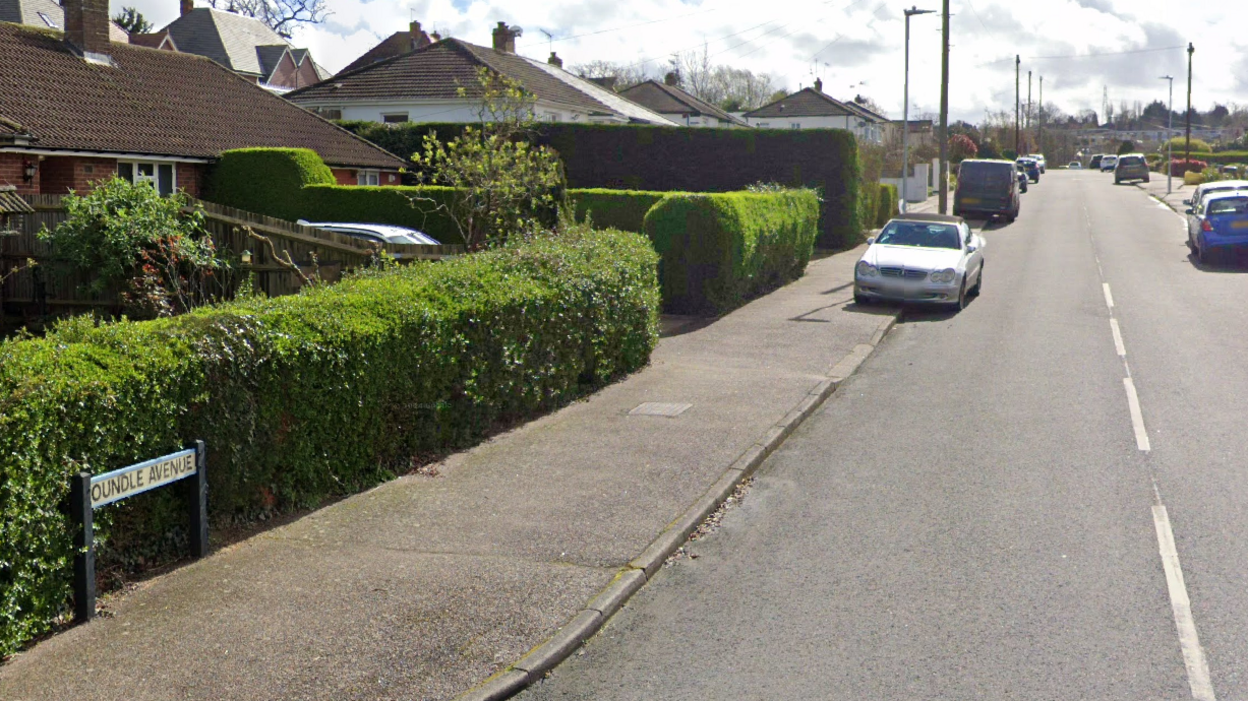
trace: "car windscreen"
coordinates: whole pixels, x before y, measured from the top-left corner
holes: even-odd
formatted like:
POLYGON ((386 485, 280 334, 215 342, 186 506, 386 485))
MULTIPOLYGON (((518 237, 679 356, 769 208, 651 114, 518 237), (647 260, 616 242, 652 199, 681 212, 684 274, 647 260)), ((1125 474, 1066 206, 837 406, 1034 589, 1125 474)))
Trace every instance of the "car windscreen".
POLYGON ((1243 214, 1248 213, 1248 196, 1242 197, 1237 196, 1235 197, 1226 197, 1210 200, 1207 205, 1206 215, 1232 214, 1243 214))
POLYGON ((959 182, 966 185, 975 186, 987 186, 1011 181, 1014 177, 1014 169, 1007 163, 963 163, 959 171, 959 182))
POLYGON ((932 223, 900 221, 893 221, 888 224, 875 241, 879 244, 886 245, 957 249, 961 249, 959 231, 957 225, 932 223))

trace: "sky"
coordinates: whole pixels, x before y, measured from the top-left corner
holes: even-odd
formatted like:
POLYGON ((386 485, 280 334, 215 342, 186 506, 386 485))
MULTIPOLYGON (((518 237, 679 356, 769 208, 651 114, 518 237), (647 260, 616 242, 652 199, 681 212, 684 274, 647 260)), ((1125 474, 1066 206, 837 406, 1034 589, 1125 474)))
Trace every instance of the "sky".
MULTIPOLYGON (((795 91, 821 77, 826 92, 842 100, 861 94, 874 100, 894 118, 902 117, 904 74, 904 7, 939 10, 941 0, 699 0, 325 0, 331 14, 324 24, 299 28, 292 39, 328 70, 336 71, 415 18, 424 28, 480 45, 491 46, 491 30, 499 20, 523 27, 518 53, 545 60, 553 48, 568 66, 598 59, 640 65, 661 76, 673 52, 706 50, 711 61, 770 75, 778 86, 795 91)), ((1186 97, 1186 45, 1194 43, 1193 105, 1205 111, 1216 103, 1248 105, 1248 40, 1242 30, 1248 17, 1248 2, 1237 0, 951 0, 950 118, 980 122, 988 111, 1014 110, 1014 56, 1021 56, 1021 95, 1027 101, 1028 71, 1032 72, 1032 98, 1038 102, 1041 75, 1045 102, 1068 112, 1101 108, 1105 88, 1113 104, 1169 100, 1167 74, 1174 76, 1174 105, 1181 113, 1186 97)), ((940 96, 940 14, 911 18, 910 117, 938 112, 940 96)), ((131 2, 158 28, 177 18, 178 0, 112 0, 114 13, 131 2)))

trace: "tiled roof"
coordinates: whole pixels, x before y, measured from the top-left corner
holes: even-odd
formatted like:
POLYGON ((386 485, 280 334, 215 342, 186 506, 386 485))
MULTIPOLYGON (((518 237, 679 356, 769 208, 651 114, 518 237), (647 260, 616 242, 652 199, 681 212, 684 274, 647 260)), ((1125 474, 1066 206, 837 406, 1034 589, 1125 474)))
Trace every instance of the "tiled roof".
POLYGON ((173 38, 180 51, 204 56, 234 71, 255 76, 268 77, 261 64, 258 47, 279 45, 288 46, 287 41, 258 19, 210 8, 196 8, 172 22, 165 28, 173 38))
POLYGON ((380 61, 398 56, 411 51, 415 49, 410 31, 401 31, 393 34, 378 44, 342 69, 338 74, 344 74, 380 61))
POLYGON ((484 67, 517 81, 538 99, 584 110, 592 114, 625 116, 631 120, 666 125, 673 124, 661 116, 556 67, 514 54, 478 46, 456 39, 447 39, 423 48, 350 71, 337 74, 332 79, 288 93, 286 97, 296 102, 317 103, 328 100, 346 102, 375 99, 453 99, 459 97, 461 87, 469 98, 481 97, 482 89, 477 78, 477 69, 484 67))
POLYGON ((745 113, 746 118, 768 118, 822 116, 860 116, 845 104, 821 92, 808 87, 755 110, 745 113))
POLYGON ((22 198, 15 193, 12 189, 0 187, 0 215, 15 214, 22 213, 27 214, 34 213, 35 210, 22 198))
MULTIPOLYGON (((56 0, 0 0, 0 22, 10 22, 44 29, 48 28, 64 30, 64 10, 56 0)), ((128 33, 114 22, 109 22, 109 39, 114 42, 126 43, 130 40, 128 33)))
POLYGON ((842 103, 857 115, 869 121, 880 123, 885 123, 889 121, 887 117, 883 116, 867 107, 854 101, 849 101, 842 103))
POLYGON ((677 86, 673 86, 654 80, 649 80, 621 91, 621 95, 653 111, 665 114, 675 113, 710 116, 722 121, 748 127, 747 123, 716 106, 706 102, 677 86))
POLYGON ((271 75, 289 49, 288 45, 282 44, 259 46, 255 47, 255 51, 260 67, 259 74, 262 80, 267 80, 271 75))
POLYGON ((40 148, 210 158, 226 150, 245 147, 306 147, 317 151, 328 164, 352 167, 400 168, 405 162, 199 56, 121 44, 110 45, 113 67, 89 63, 70 51, 59 33, 0 22, 0 98, 4 116, 34 132, 40 148))

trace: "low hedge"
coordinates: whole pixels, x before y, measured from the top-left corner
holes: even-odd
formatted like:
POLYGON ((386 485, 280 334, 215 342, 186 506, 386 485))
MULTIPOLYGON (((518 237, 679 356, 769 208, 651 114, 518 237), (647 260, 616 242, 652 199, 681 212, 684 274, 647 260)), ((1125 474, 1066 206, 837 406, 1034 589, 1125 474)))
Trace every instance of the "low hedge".
POLYGON ((662 199, 645 215, 644 228, 660 256, 660 277, 664 310, 675 313, 712 314, 725 313, 749 299, 803 275, 819 231, 819 198, 812 190, 789 190, 772 193, 673 194, 662 199))
MULTIPOLYGON (((657 256, 643 236, 620 232, 575 232, 436 264, 420 263, 390 271, 365 273, 333 286, 310 289, 299 295, 243 301, 155 321, 95 325, 87 318, 68 322, 41 338, 0 343, 0 658, 46 630, 68 609, 72 567, 71 526, 64 510, 71 474, 83 469, 98 473, 180 448, 191 439, 207 440, 210 519, 216 525, 262 513, 317 505, 331 496, 351 494, 411 468, 413 457, 468 445, 500 423, 550 410, 645 364, 657 340, 657 256)), ((102 572, 185 553, 185 512, 176 491, 162 488, 96 512, 102 572)))
POLYGON ((577 222, 585 222, 587 217, 596 228, 616 228, 626 231, 643 232, 645 216, 653 206, 670 193, 662 192, 595 188, 569 190, 567 194, 577 222))
POLYGON ((462 233, 451 215, 454 189, 440 186, 350 186, 317 184, 303 187, 299 192, 301 218, 313 221, 327 221, 389 224, 413 228, 429 234, 444 244, 464 244, 462 233))
POLYGON ((223 152, 209 174, 205 199, 228 206, 292 221, 303 217, 302 202, 298 195, 302 186, 316 184, 336 185, 333 173, 314 150, 301 148, 245 148, 223 152))

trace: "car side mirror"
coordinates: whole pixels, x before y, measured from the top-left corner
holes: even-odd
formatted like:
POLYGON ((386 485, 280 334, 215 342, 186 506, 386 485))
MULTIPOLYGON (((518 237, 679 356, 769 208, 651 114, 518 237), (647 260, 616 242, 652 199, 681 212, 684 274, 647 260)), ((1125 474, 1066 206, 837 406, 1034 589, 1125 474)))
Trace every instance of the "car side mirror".
POLYGON ((875 237, 869 237, 867 240, 867 244, 870 245, 874 244, 875 240, 876 240, 875 237))

